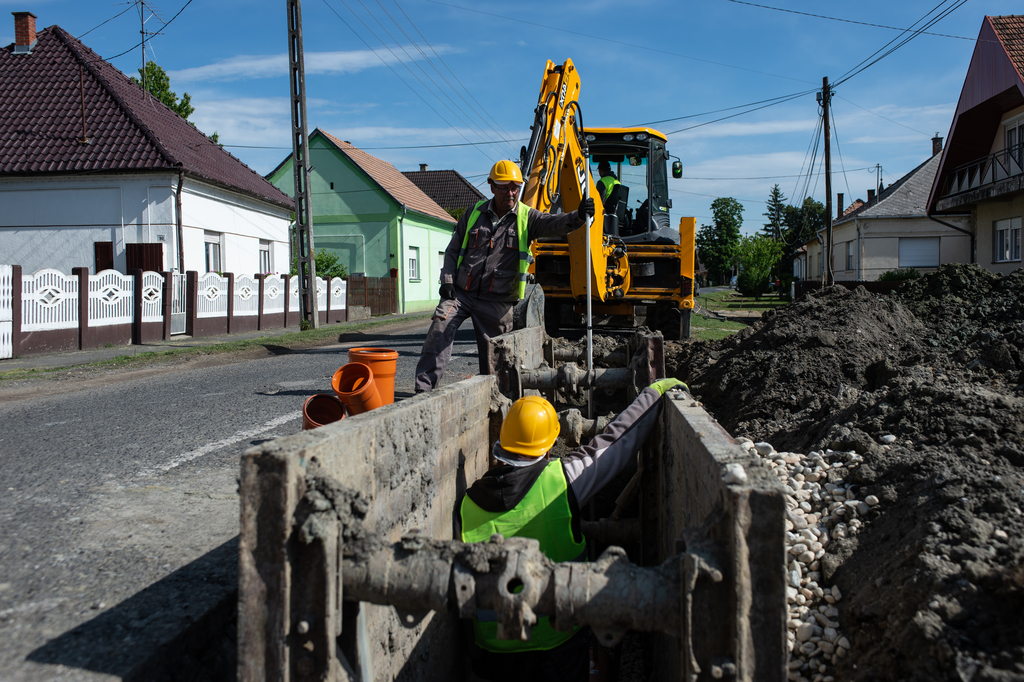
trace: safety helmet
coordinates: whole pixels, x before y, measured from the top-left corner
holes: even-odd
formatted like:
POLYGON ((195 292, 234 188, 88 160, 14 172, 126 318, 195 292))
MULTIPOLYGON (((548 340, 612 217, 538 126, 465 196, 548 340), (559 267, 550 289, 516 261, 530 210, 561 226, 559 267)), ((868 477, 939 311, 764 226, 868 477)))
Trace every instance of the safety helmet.
POLYGON ((538 396, 526 396, 516 401, 510 408, 502 424, 500 432, 500 445, 504 450, 530 457, 542 457, 553 445, 560 431, 559 421, 554 408, 546 399, 538 396))
POLYGON ((513 161, 507 160, 500 160, 492 168, 487 180, 496 184, 503 185, 513 181, 522 184, 523 180, 522 174, 520 169, 513 161))

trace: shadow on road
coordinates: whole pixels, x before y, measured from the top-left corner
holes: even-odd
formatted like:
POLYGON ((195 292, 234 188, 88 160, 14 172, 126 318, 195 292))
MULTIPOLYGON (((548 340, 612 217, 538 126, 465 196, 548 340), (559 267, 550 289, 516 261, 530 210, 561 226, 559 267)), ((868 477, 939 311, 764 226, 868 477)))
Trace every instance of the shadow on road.
POLYGON ((238 536, 220 546, 92 619, 48 642, 28 655, 26 660, 46 664, 56 664, 119 676, 128 681, 143 680, 161 682, 182 679, 234 679, 236 667, 237 584, 238 536))

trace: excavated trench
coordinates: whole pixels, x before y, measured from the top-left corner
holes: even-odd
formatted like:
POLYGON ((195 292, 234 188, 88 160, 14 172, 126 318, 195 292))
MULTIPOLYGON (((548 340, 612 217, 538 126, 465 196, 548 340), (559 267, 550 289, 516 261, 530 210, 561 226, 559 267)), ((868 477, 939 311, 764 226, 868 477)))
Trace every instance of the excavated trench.
POLYGON ((792 495, 789 533, 790 567, 797 572, 790 594, 790 680, 1024 680, 1024 437, 1024 270, 1002 277, 973 266, 951 265, 901 287, 893 296, 874 296, 864 290, 828 289, 810 293, 787 307, 765 313, 754 325, 721 342, 666 343, 666 372, 687 382, 706 408, 732 434, 770 461, 792 495))

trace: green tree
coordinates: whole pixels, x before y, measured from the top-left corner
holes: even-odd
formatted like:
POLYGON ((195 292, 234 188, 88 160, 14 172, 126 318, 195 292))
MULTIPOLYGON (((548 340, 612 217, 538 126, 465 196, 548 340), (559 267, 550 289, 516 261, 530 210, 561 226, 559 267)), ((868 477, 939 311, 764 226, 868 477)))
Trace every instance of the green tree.
POLYGON ((795 249, 814 238, 816 234, 826 226, 826 217, 824 204, 814 200, 810 197, 806 197, 800 207, 789 205, 784 207, 783 214, 783 232, 786 243, 795 249))
MULTIPOLYGON (((339 256, 333 251, 322 249, 314 249, 316 273, 317 277, 331 279, 335 277, 344 278, 348 276, 347 268, 340 260, 339 256)), ((291 276, 298 276, 297 258, 293 258, 290 271, 291 276)))
POLYGON ((712 282, 722 282, 724 277, 730 274, 735 261, 736 249, 739 243, 743 206, 734 198, 717 198, 711 205, 713 217, 712 225, 702 225, 696 237, 696 242, 699 249, 700 261, 707 269, 712 282))
POLYGON ((741 237, 737 250, 737 257, 741 268, 737 283, 737 288, 740 293, 746 296, 753 296, 758 299, 767 291, 772 272, 783 255, 783 244, 762 234, 757 235, 741 237))
POLYGON ((459 220, 466 211, 466 207, 458 207, 460 208, 446 209, 446 210, 455 220, 459 220))
MULTIPOLYGON (((145 84, 145 89, 186 120, 194 112, 194 108, 190 104, 190 97, 188 93, 184 93, 179 101, 175 92, 170 90, 169 78, 163 69, 153 61, 148 61, 143 69, 139 69, 140 79, 144 76, 145 84)), ((134 77, 130 78, 136 83, 142 86, 142 81, 134 77)))
POLYGON ((770 192, 766 211, 763 215, 769 220, 764 225, 762 231, 764 235, 777 241, 781 241, 783 237, 782 225, 786 207, 786 198, 782 192, 778 184, 775 184, 770 192))

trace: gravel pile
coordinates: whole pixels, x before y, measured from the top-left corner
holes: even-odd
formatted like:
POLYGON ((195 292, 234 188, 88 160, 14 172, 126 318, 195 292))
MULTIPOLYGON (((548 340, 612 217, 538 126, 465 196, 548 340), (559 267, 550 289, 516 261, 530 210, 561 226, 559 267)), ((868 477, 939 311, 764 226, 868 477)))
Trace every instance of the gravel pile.
POLYGON ((1024 433, 1024 271, 1003 278, 973 266, 946 266, 886 297, 838 288, 810 293, 787 307, 769 312, 745 331, 718 342, 666 343, 666 370, 687 383, 706 408, 732 435, 774 445, 780 453, 811 453, 785 465, 786 480, 802 483, 796 497, 811 492, 802 516, 830 513, 807 526, 829 533, 811 563, 800 565, 815 543, 794 527, 793 545, 805 545, 796 557, 803 583, 796 591, 821 589, 821 599, 796 612, 794 638, 794 679, 879 680, 1024 681, 1024 433), (815 614, 816 608, 827 621, 840 623, 850 646, 844 657, 815 614), (819 610, 826 588, 840 588, 836 618, 819 610), (830 657, 816 642, 819 653, 796 636, 809 630, 834 647, 830 657), (807 474, 818 475, 818 501, 807 486, 807 474), (816 466, 827 472, 826 483, 842 486, 841 494, 824 486, 816 466))

